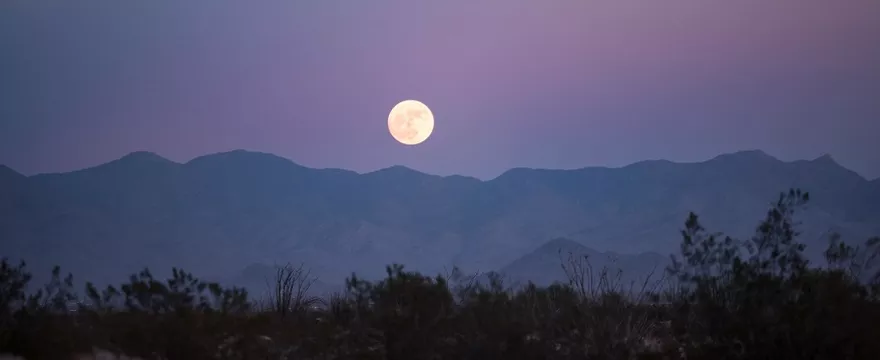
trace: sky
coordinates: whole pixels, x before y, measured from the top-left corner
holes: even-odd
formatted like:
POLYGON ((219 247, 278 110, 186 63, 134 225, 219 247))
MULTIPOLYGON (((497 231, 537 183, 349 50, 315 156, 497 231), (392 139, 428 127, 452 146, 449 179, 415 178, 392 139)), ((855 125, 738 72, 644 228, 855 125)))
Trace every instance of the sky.
POLYGON ((0 163, 27 174, 76 170, 113 160, 133 151, 151 151, 179 163, 210 153, 241 149, 274 153, 306 166, 342 168, 366 172, 398 164, 440 175, 460 174, 489 179, 512 167, 565 168, 624 165, 643 160, 700 161, 737 150, 760 149, 783 160, 810 159, 829 153, 839 163, 871 179, 880 174, 880 0, 736 0, 593 1, 589 0, 381 0, 149 1, 83 0, 71 1, 3 0, 0 4, 0 163), (416 98, 429 106, 437 119, 432 137, 416 147, 397 144, 387 130, 387 114, 398 101, 416 98))

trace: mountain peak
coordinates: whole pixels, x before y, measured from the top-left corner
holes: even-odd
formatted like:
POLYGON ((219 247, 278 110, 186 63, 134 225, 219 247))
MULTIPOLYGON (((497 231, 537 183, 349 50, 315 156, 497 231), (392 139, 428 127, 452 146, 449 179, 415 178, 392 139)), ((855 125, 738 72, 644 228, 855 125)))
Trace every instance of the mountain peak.
POLYGON ((197 166, 207 164, 217 165, 222 164, 227 166, 233 164, 237 165, 242 164, 257 164, 279 166, 287 166, 292 165, 298 168, 302 166, 286 158, 269 153, 253 151, 241 149, 237 149, 229 151, 206 155, 195 158, 186 163, 186 165, 195 165, 197 166))
POLYGON ((154 153, 146 151, 135 151, 115 160, 86 169, 75 171, 72 173, 89 173, 93 171, 103 172, 107 171, 114 172, 145 171, 144 170, 152 171, 159 167, 166 167, 178 164, 154 153))
POLYGON ((172 161, 165 158, 155 153, 147 151, 136 151, 128 154, 119 159, 119 161, 130 162, 146 162, 169 163, 173 163, 172 161))
POLYGON ((826 153, 812 160, 811 162, 818 163, 824 163, 836 165, 839 165, 836 161, 830 154, 826 153))
POLYGON ((819 171, 824 174, 836 174, 840 177, 835 181, 839 183, 845 179, 853 184, 860 183, 866 180, 863 176, 839 164, 831 155, 827 153, 812 160, 806 161, 800 161, 797 163, 805 164, 811 168, 819 171))
POLYGON ((102 167, 106 165, 114 166, 137 167, 139 168, 144 167, 148 167, 153 168, 158 166, 163 167, 178 164, 155 153, 146 151, 137 151, 128 154, 114 161, 113 161, 98 167, 102 167))
POLYGON ((709 161, 769 161, 778 162, 779 160, 763 151, 758 149, 751 150, 746 150, 738 151, 731 153, 724 154, 717 156, 709 161))
POLYGON ((366 174, 368 175, 372 174, 373 175, 387 174, 391 175, 404 176, 431 176, 414 169, 401 165, 394 165, 389 167, 377 170, 366 174))
POLYGON ((515 167, 507 170, 492 180, 493 181, 501 181, 505 179, 516 178, 521 177, 528 174, 532 174, 536 172, 536 169, 524 167, 515 167))
POLYGON ((729 154, 739 156, 760 157, 773 157, 768 154, 762 150, 758 149, 747 149, 749 150, 744 150, 736 151, 732 153, 729 154))
POLYGON ((567 238, 559 237, 550 240, 546 242, 538 248, 535 252, 555 252, 559 251, 566 252, 583 251, 587 248, 583 245, 577 242, 567 238))

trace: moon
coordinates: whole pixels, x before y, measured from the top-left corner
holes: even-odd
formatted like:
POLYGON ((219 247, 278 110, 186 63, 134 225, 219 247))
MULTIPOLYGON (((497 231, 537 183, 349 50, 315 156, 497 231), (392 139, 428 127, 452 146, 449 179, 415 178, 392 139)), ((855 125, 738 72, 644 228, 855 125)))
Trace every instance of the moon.
POLYGON ((434 127, 434 116, 430 109, 422 102, 415 100, 405 100, 395 105, 392 109, 388 117, 388 128, 393 138, 399 142, 406 145, 416 145, 422 143, 432 134, 434 127))

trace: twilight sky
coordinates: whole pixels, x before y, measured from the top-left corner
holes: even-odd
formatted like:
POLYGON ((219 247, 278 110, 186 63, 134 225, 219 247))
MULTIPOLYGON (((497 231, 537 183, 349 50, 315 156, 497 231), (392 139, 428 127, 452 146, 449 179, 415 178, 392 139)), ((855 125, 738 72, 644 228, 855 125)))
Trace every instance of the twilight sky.
POLYGON ((6 0, 0 2, 0 162, 26 174, 74 170, 112 160, 132 151, 148 150, 181 163, 205 154, 242 148, 273 153, 307 166, 345 168, 363 172, 399 164, 434 174, 462 174, 491 179, 510 167, 573 168, 597 165, 618 166, 645 159, 704 160, 725 152, 758 148, 784 160, 813 158, 829 152, 838 162, 872 179, 880 174, 880 0, 736 0, 593 1, 589 0, 414 0, 118 1, 68 1, 6 0), (430 106, 436 117, 436 130, 426 142, 413 148, 396 143, 386 129, 387 113, 397 101, 414 98, 430 106))

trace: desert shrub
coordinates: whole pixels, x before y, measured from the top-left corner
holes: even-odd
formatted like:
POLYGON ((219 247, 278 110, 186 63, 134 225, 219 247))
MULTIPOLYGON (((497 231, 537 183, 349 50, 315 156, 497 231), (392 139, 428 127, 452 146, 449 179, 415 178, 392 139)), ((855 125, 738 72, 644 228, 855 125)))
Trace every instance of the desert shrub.
MULTIPOLYGON (((811 267, 803 254, 804 244, 798 242, 794 212, 808 202, 809 195, 798 190, 792 190, 782 195, 757 228, 755 236, 745 243, 727 237, 719 241, 720 234, 707 234, 695 214, 691 214, 685 224, 681 253, 684 261, 675 260, 669 271, 686 286, 673 303, 685 309, 675 320, 675 325, 689 352, 699 356, 730 358, 868 358, 880 351, 874 339, 880 335, 878 305, 874 284, 860 282, 858 276, 864 263, 858 263, 861 252, 833 238, 825 255, 830 267, 811 267), (841 269, 842 264, 848 265, 846 270, 841 269)), ((876 240, 869 240, 868 247, 876 246, 876 240)))
POLYGON ((280 266, 261 307, 242 290, 204 281, 180 269, 173 269, 171 278, 159 281, 146 269, 119 285, 99 289, 88 283, 82 297, 73 290, 72 276, 61 277, 60 268, 53 269, 51 282, 31 293, 28 288, 31 276, 25 264, 13 265, 4 258, 0 264, 0 353, 14 353, 30 359, 61 359, 97 348, 144 358, 185 359, 716 359, 788 358, 796 359, 868 359, 880 351, 880 276, 875 267, 880 249, 880 239, 875 238, 855 247, 834 236, 825 252, 826 264, 810 264, 803 255, 805 246, 799 242, 794 212, 808 203, 808 194, 794 190, 781 194, 748 240, 742 241, 705 230, 696 214, 690 214, 683 225, 681 249, 667 272, 674 284, 663 277, 630 287, 620 283, 620 274, 592 268, 588 257, 560 257, 569 281, 548 286, 507 286, 500 275, 492 273, 482 282, 455 269, 445 276, 427 276, 396 265, 388 266, 384 280, 366 281, 353 274, 346 282, 346 290, 321 301, 306 294, 314 279, 302 267, 280 266))

